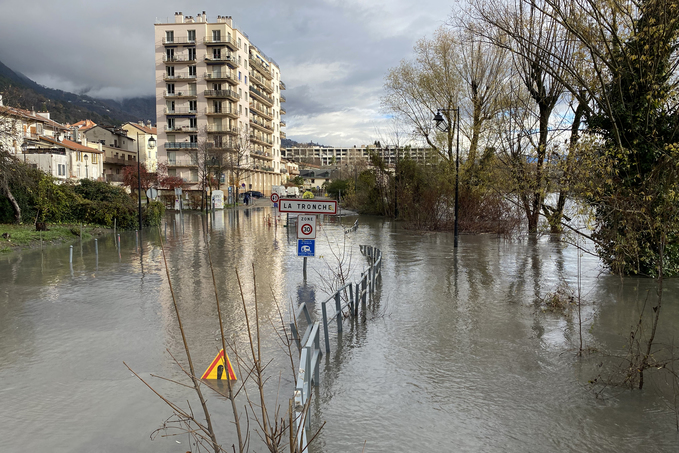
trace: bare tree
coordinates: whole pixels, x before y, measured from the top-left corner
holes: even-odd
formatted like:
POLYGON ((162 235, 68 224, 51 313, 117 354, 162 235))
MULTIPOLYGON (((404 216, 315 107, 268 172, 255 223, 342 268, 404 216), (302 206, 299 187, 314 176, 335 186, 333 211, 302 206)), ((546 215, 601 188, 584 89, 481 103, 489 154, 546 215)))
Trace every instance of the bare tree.
POLYGON ((252 171, 252 161, 250 155, 253 149, 250 137, 249 127, 246 125, 238 131, 238 135, 234 138, 230 138, 229 145, 229 151, 225 156, 225 164, 224 168, 228 170, 229 178, 229 184, 235 187, 236 204, 238 201, 240 185, 250 178, 252 171))

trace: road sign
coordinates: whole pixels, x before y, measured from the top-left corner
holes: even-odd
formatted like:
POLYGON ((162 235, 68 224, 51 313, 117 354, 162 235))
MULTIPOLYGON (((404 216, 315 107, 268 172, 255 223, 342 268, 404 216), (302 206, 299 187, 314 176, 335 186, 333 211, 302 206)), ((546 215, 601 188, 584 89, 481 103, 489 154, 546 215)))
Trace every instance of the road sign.
POLYGON ((151 199, 151 200, 155 200, 157 198, 158 194, 158 193, 157 189, 153 188, 149 188, 146 192, 147 197, 151 199))
POLYGON ((337 201, 329 200, 319 200, 321 201, 290 198, 281 198, 279 212, 311 214, 337 214, 337 201))
POLYGON ((315 239, 298 239, 298 256, 303 257, 311 257, 315 256, 315 239))
POLYGON ((223 348, 220 351, 207 369, 201 378, 202 379, 207 379, 228 380, 224 369, 225 367, 225 358, 228 369, 230 380, 237 380, 236 376, 233 370, 233 368, 229 359, 228 354, 225 354, 223 348))
POLYGON ((275 193, 272 193, 270 198, 273 203, 277 203, 278 202, 280 198, 279 194, 275 193))
POLYGON ((297 221, 297 239, 316 239, 316 215, 299 215, 297 221))

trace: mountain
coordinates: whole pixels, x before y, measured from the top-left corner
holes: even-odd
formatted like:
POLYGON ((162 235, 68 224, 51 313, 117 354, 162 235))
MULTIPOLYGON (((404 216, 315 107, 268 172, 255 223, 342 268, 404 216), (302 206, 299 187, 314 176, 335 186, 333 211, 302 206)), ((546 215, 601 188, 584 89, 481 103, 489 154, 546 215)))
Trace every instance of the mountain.
POLYGON ((31 110, 42 111, 50 111, 52 119, 63 124, 76 122, 85 119, 90 119, 96 123, 101 124, 115 125, 130 121, 149 120, 155 124, 155 97, 151 96, 126 99, 122 101, 107 99, 98 99, 54 89, 42 86, 24 75, 13 70, 0 62, 0 94, 5 105, 31 110))

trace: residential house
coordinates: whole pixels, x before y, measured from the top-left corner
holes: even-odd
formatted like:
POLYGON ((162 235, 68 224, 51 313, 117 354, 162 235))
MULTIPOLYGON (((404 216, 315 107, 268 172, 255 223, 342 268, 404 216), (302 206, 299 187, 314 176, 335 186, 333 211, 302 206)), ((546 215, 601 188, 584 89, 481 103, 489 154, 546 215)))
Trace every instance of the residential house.
POLYGON ((154 141, 157 141, 157 127, 152 127, 150 122, 144 123, 141 121, 137 123, 129 122, 124 124, 121 128, 127 132, 128 137, 133 139, 138 143, 140 155, 140 162, 144 164, 149 172, 156 172, 158 163, 157 152, 157 147, 149 148, 149 141, 152 137, 154 141))

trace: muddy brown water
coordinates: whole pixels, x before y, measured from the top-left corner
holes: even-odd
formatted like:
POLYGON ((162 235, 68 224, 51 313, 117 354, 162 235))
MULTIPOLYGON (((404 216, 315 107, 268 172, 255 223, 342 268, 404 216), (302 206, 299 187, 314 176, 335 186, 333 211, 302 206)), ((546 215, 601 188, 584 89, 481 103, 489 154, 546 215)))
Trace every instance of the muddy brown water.
MULTIPOLYGON (((311 450, 315 452, 454 451, 487 452, 639 452, 677 452, 679 444, 671 393, 662 370, 650 371, 646 388, 641 392, 609 387, 597 397, 588 381, 615 368, 613 355, 623 355, 627 337, 647 296, 654 297, 655 281, 605 275, 596 257, 581 256, 584 343, 597 351, 577 358, 578 318, 543 312, 535 303, 564 281, 577 288, 578 255, 575 249, 549 238, 509 241, 489 236, 462 236, 456 252, 449 233, 416 233, 379 218, 361 218, 358 232, 343 234, 356 218, 344 218, 344 226, 325 220, 317 241, 317 257, 309 260, 308 282, 302 282, 301 259, 296 256, 294 231, 273 222, 268 207, 218 213, 211 224, 212 256, 228 339, 244 347, 247 336, 236 271, 246 294, 246 307, 253 308, 253 263, 262 318, 276 318, 279 306, 287 322, 290 310, 304 301, 317 316, 332 279, 329 271, 341 258, 350 281, 367 265, 357 246, 370 243, 384 252, 383 276, 366 317, 345 321, 341 337, 331 328, 331 351, 321 361, 321 382, 311 410, 314 428, 326 423, 311 450)), ((71 270, 68 245, 0 256, 0 452, 191 451, 188 436, 165 431, 151 434, 171 416, 170 409, 125 368, 123 361, 170 399, 199 407, 191 391, 150 375, 179 380, 184 376, 167 351, 186 364, 159 246, 165 228, 143 234, 143 255, 136 250, 134 233, 122 233, 120 254, 111 235, 99 239, 97 260, 93 241, 74 244, 74 262, 71 270)), ((168 214, 166 247, 171 279, 177 296, 198 373, 202 373, 219 349, 213 285, 205 251, 201 216, 168 214)), ((273 326, 262 329, 263 354, 269 358, 273 385, 267 396, 275 401, 279 383, 282 401, 292 395, 292 373, 273 326)), ((658 342, 669 344, 679 331, 679 279, 667 280, 658 342)), ((229 406, 212 392, 208 394, 220 441, 228 448, 234 443, 229 406)), ((254 432, 252 450, 263 451, 254 432)))

